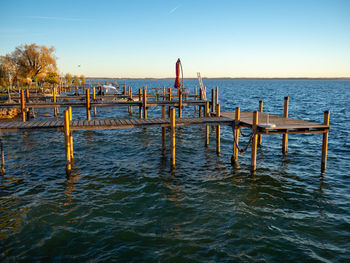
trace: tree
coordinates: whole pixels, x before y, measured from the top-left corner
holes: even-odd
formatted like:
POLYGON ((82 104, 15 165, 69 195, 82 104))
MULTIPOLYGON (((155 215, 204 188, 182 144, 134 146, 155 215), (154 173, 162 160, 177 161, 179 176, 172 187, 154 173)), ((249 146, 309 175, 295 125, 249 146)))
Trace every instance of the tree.
POLYGON ((19 73, 22 77, 34 79, 35 78, 42 74, 46 74, 48 72, 57 72, 56 59, 53 53, 55 50, 53 46, 48 48, 44 45, 41 46, 34 43, 29 45, 27 44, 16 47, 15 51, 10 55, 13 60, 18 67, 19 73))
POLYGON ((83 75, 80 76, 81 83, 83 86, 84 88, 85 84, 85 76, 83 75))
POLYGON ((47 75, 47 81, 51 84, 58 84, 59 80, 59 76, 57 72, 48 72, 47 75))
POLYGON ((74 75, 73 80, 73 84, 74 82, 75 86, 78 86, 79 84, 79 77, 76 75, 74 75))
POLYGON ((70 73, 66 73, 65 78, 67 85, 70 86, 72 82, 72 75, 70 73))

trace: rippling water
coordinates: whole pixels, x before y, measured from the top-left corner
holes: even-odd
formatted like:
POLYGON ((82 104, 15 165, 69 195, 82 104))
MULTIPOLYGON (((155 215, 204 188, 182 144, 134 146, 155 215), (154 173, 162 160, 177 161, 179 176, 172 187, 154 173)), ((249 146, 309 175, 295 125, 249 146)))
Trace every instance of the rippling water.
MULTIPOLYGON (((234 262, 241 261, 264 262, 284 261, 295 262, 350 262, 350 185, 350 120, 349 107, 350 81, 254 80, 203 80, 208 88, 220 87, 220 103, 223 111, 231 111, 238 105, 242 111, 257 110, 259 100, 264 100, 264 111, 283 114, 283 96, 290 96, 289 116, 319 122, 323 122, 323 111, 330 110, 332 127, 329 137, 328 167, 325 175, 320 172, 322 134, 289 135, 289 154, 285 159, 281 152, 281 135, 263 136, 263 146, 258 149, 257 171, 254 175, 249 172, 250 153, 239 156, 239 168, 231 168, 230 159, 232 152, 232 133, 229 127, 222 127, 222 154, 219 158, 215 152, 215 133, 211 133, 209 149, 204 147, 204 127, 184 127, 176 131, 176 156, 177 166, 175 171, 170 171, 169 150, 166 157, 161 156, 161 136, 159 128, 99 131, 84 131, 74 132, 74 147, 75 161, 72 177, 66 178, 64 166, 64 141, 62 133, 56 131, 42 132, 38 131, 1 134, 5 147, 6 173, 0 180, 0 261, 15 261, 24 262, 43 261, 70 262, 74 261, 163 262, 234 262)), ((98 118, 128 117, 127 108, 98 108, 98 118)), ((134 93, 145 83, 149 87, 173 85, 173 81, 144 81, 137 80, 126 83, 134 87, 134 93)), ((85 119, 85 109, 73 109, 73 119, 85 119)), ((160 117, 160 109, 152 108, 149 117, 160 117)), ((185 116, 193 116, 193 107, 185 109, 185 116)), ((52 114, 52 110, 39 110, 39 119, 45 113, 52 114)), ((185 86, 196 86, 196 81, 187 80, 185 86)), ((247 142, 242 139, 242 146, 247 142)))

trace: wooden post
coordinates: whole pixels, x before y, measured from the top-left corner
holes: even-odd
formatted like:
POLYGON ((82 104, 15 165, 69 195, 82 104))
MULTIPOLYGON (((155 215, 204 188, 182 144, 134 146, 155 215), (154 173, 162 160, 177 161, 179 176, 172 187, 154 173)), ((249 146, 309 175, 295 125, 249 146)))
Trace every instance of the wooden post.
MULTIPOLYGON (((194 90, 194 96, 195 94, 194 99, 196 102, 197 98, 197 87, 195 87, 194 90)), ((194 108, 195 112, 197 111, 197 107, 195 104, 194 108)))
POLYGON ((139 106, 139 118, 141 119, 143 118, 143 114, 142 110, 143 106, 142 93, 142 91, 140 87, 139 90, 139 100, 140 104, 142 101, 142 105, 139 106))
POLYGON ((1 155, 1 174, 4 175, 5 173, 5 161, 4 152, 3 145, 2 141, 0 141, 1 155))
MULTIPOLYGON (((263 111, 263 102, 261 99, 259 102, 259 112, 262 113, 263 111)), ((262 135, 259 134, 258 137, 258 145, 261 145, 262 143, 262 135)))
MULTIPOLYGON (((203 106, 199 105, 199 117, 203 116, 202 115, 202 107, 203 106)), ((199 99, 200 101, 203 100, 201 88, 199 91, 199 99)))
POLYGON ((90 109, 90 96, 89 89, 86 89, 86 110, 87 120, 91 120, 90 109))
MULTIPOLYGON (((29 103, 29 89, 26 89, 25 91, 26 103, 29 103)), ((26 109, 26 117, 27 115, 26 119, 29 120, 30 120, 30 114, 29 107, 27 111, 26 109)))
POLYGON ((211 91, 211 97, 212 95, 211 102, 211 106, 210 104, 211 109, 211 113, 212 111, 214 114, 215 110, 215 91, 213 88, 211 91))
MULTIPOLYGON (((71 160, 75 159, 74 158, 73 145, 73 139, 72 132, 71 130, 69 134, 70 150, 71 160)), ((72 107, 70 106, 69 105, 68 110, 69 121, 72 121, 72 107)))
MULTIPOLYGON (((282 152, 283 154, 287 154, 288 152, 288 135, 286 132, 284 135, 283 133, 282 144, 282 152)), ((289 101, 289 97, 285 97, 284 100, 284 113, 283 117, 288 118, 288 113, 289 101)))
MULTIPOLYGON (((257 134, 254 134, 252 138, 251 159, 251 170, 254 171, 256 170, 256 163, 257 145, 257 134)), ((257 131, 258 123, 258 111, 254 111, 253 116, 253 123, 252 130, 253 132, 257 131)))
POLYGON ((176 128, 175 117, 175 109, 173 108, 171 108, 170 115, 170 142, 171 160, 171 168, 175 168, 175 163, 176 165, 175 158, 175 132, 176 128))
POLYGON ((234 138, 235 141, 234 146, 234 151, 232 160, 231 160, 233 165, 234 164, 238 162, 238 156, 239 150, 237 146, 239 146, 239 131, 240 113, 240 108, 238 107, 236 107, 235 112, 235 121, 234 138))
MULTIPOLYGON (((216 147, 216 151, 217 155, 220 155, 221 151, 220 138, 220 125, 217 125, 216 128, 216 143, 217 141, 216 147)), ((219 117, 221 116, 220 108, 220 104, 217 104, 216 107, 216 116, 219 117)))
MULTIPOLYGON (((162 127, 162 155, 165 156, 166 152, 166 128, 164 127, 162 127)), ((163 104, 162 109, 161 117, 164 119, 166 118, 166 106, 164 105, 163 104)))
MULTIPOLYGON (((327 160, 328 142, 328 135, 329 131, 328 129, 323 133, 322 150, 321 168, 321 172, 324 173, 326 170, 327 164, 327 160)), ((330 112, 331 111, 325 111, 324 114, 324 125, 325 125, 329 126, 330 112)))
POLYGON ((69 114, 68 110, 65 110, 64 113, 64 129, 65 147, 66 166, 66 173, 69 174, 71 173, 71 156, 70 149, 71 151, 70 143, 69 134, 70 136, 69 118, 69 114))
POLYGON ((143 115, 144 119, 147 119, 147 87, 146 84, 143 90, 143 115))
POLYGON ((216 87, 215 98, 216 102, 215 103, 217 106, 219 103, 219 87, 216 87))
POLYGON ((169 88, 169 101, 173 100, 172 99, 172 93, 171 95, 172 90, 170 86, 169 88))
MULTIPOLYGON (((205 127, 205 146, 207 147, 209 144, 209 127, 207 124, 205 127)), ((205 105, 205 117, 209 117, 209 101, 207 101, 205 105)))
POLYGON ((25 90, 21 89, 21 107, 22 117, 22 121, 25 122, 26 120, 26 116, 25 101, 24 91, 25 90))
MULTIPOLYGON (((132 101, 133 101, 132 87, 129 87, 129 100, 132 101)), ((129 113, 132 114, 133 112, 132 106, 130 106, 129 113)))
POLYGON ((26 103, 29 103, 29 89, 26 89, 26 95, 25 93, 26 97, 26 103))
MULTIPOLYGON (((94 86, 93 88, 93 100, 95 103, 96 99, 96 90, 94 86)), ((96 118, 97 115, 96 106, 92 107, 94 108, 94 115, 96 118)))
MULTIPOLYGON (((56 92, 56 88, 53 88, 53 102, 56 103, 57 101, 56 92)), ((54 115, 56 118, 58 114, 58 110, 57 107, 54 107, 54 115)))
POLYGON ((124 83, 123 92, 124 97, 126 94, 126 83, 124 83))
POLYGON ((182 106, 183 108, 182 104, 183 104, 182 98, 183 94, 182 96, 182 91, 183 90, 179 89, 179 110, 178 112, 179 118, 182 118, 182 106))
POLYGON ((165 87, 163 85, 163 98, 162 99, 163 101, 166 100, 165 95, 165 87))

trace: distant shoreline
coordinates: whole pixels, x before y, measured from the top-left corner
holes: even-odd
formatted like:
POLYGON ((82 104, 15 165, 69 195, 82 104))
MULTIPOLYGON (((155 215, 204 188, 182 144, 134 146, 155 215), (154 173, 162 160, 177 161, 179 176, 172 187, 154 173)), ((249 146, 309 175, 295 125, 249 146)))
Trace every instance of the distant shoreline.
MULTIPOLYGON (((230 77, 212 77, 214 78, 206 77, 201 78, 203 79, 224 80, 324 80, 322 81, 329 80, 350 80, 350 77, 341 77, 337 78, 331 77, 327 78, 312 78, 305 77, 285 78, 262 78, 256 77, 258 78, 250 77, 246 77, 248 78, 242 77, 236 77, 238 78, 230 77)), ((86 77, 86 80, 172 80, 176 77, 156 78, 124 78, 98 77, 86 77)), ((197 80, 197 78, 184 78, 184 80, 197 80)))

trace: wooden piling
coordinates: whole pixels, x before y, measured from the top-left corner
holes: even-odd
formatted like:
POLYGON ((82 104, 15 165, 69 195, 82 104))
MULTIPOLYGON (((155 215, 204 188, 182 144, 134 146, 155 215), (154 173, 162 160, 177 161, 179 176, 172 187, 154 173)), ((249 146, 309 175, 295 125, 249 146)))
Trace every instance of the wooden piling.
MULTIPOLYGON (((326 171, 327 165, 327 161, 328 143, 328 135, 329 131, 327 130, 323 133, 322 150, 321 168, 321 172, 323 173, 326 171)), ((325 111, 324 114, 324 125, 330 126, 329 125, 330 115, 330 111, 325 111)))
POLYGON ((182 98, 183 96, 182 91, 183 90, 179 89, 179 105, 178 114, 179 118, 182 118, 182 113, 183 103, 182 98))
MULTIPOLYGON (((56 103, 57 102, 56 89, 57 88, 53 88, 53 102, 56 103)), ((57 117, 58 115, 58 108, 56 107, 54 107, 54 116, 57 117)))
POLYGON ((253 131, 251 151, 251 170, 254 171, 256 170, 256 163, 257 145, 257 135, 255 132, 257 131, 258 123, 258 111, 254 111, 253 116, 253 122, 252 131, 253 131))
MULTIPOLYGON (((197 87, 194 87, 194 96, 195 94, 194 99, 196 102, 197 98, 197 87)), ((195 113, 197 111, 197 107, 195 104, 194 109, 195 113)))
POLYGON ((211 91, 211 105, 210 103, 211 112, 213 112, 214 114, 215 110, 215 91, 213 88, 211 91))
MULTIPOLYGON (((203 116, 202 115, 202 106, 201 105, 197 106, 199 107, 199 117, 203 116)), ((199 93, 199 100, 203 100, 202 92, 200 88, 199 93)))
POLYGON ((70 151, 71 151, 70 143, 70 139, 69 137, 70 133, 69 118, 69 114, 68 110, 65 110, 64 113, 64 129, 65 147, 66 166, 66 173, 69 174, 71 173, 71 155, 70 151))
POLYGON ((142 105, 139 106, 139 119, 142 119, 143 117, 143 110, 142 112, 143 106, 142 91, 140 87, 139 90, 139 102, 142 102, 142 105))
MULTIPOLYGON (((132 101, 132 88, 130 87, 128 87, 128 92, 129 100, 132 101)), ((131 114, 132 114, 132 106, 128 106, 128 113, 131 114)))
POLYGON ((26 115, 25 100, 24 91, 25 90, 21 89, 21 105, 22 121, 25 122, 26 120, 26 115))
MULTIPOLYGON (((216 128, 216 151, 217 155, 220 155, 221 151, 220 138, 220 125, 217 125, 216 128)), ((221 116, 220 108, 220 104, 217 104, 216 107, 216 116, 219 117, 221 116)))
MULTIPOLYGON (((95 103, 96 99, 96 90, 94 86, 93 88, 93 100, 95 103)), ((97 115, 96 106, 92 107, 94 108, 94 115, 96 118, 97 115)))
POLYGON ((235 142, 234 145, 234 151, 232 161, 233 165, 234 164, 238 162, 238 158, 239 148, 238 150, 239 142, 239 131, 240 113, 240 108, 238 107, 236 107, 235 112, 235 120, 234 137, 235 142))
MULTIPOLYGON (((166 128, 164 127, 162 127, 162 155, 165 156, 166 152, 166 128)), ((166 106, 164 105, 163 104, 162 109, 161 117, 164 119, 166 118, 166 106)))
POLYGON ((216 100, 215 105, 217 105, 219 104, 219 87, 216 87, 215 94, 215 102, 216 100))
POLYGON ((172 93, 171 95, 172 90, 171 87, 168 88, 169 92, 169 101, 173 100, 172 99, 172 93))
POLYGON ((29 89, 26 89, 26 95, 25 93, 26 97, 26 103, 29 103, 29 89))
MULTIPOLYGON (((26 103, 29 103, 29 89, 26 89, 25 91, 26 103)), ((27 111, 26 109, 26 119, 29 120, 30 120, 30 114, 29 107, 27 111)))
MULTIPOLYGON (((70 150, 71 160, 75 159, 74 158, 73 143, 73 137, 72 132, 71 130, 69 134, 70 150)), ((68 110, 69 121, 72 121, 72 107, 70 106, 69 105, 68 110)))
POLYGON ((175 163, 176 165, 175 158, 175 132, 176 128, 175 117, 175 109, 173 108, 171 108, 170 113, 170 142, 171 160, 171 167, 172 169, 175 168, 175 163))
MULTIPOLYGON (((208 147, 209 143, 209 127, 207 124, 205 127, 205 146, 208 147)), ((206 101, 205 108, 205 117, 209 117, 209 101, 206 101)))
POLYGON ((144 119, 147 119, 147 86, 145 86, 143 90, 143 115, 144 119))
POLYGON ((125 97, 127 93, 126 88, 126 83, 124 83, 123 92, 123 94, 125 97))
POLYGON ((0 141, 1 155, 1 174, 4 175, 5 173, 5 161, 4 152, 3 145, 2 141, 0 141))
MULTIPOLYGON (((259 102, 259 113, 262 113, 263 111, 263 102, 261 99, 259 102)), ((258 137, 258 145, 261 145, 262 143, 262 135, 259 134, 258 137)))
POLYGON ((89 89, 86 89, 86 112, 87 120, 91 120, 90 109, 90 96, 89 89))
MULTIPOLYGON (((284 135, 283 133, 282 144, 282 152, 283 154, 287 154, 288 152, 288 135, 286 132, 284 135)), ((289 101, 289 97, 285 97, 284 100, 284 112, 283 117, 288 118, 288 113, 289 101)))

